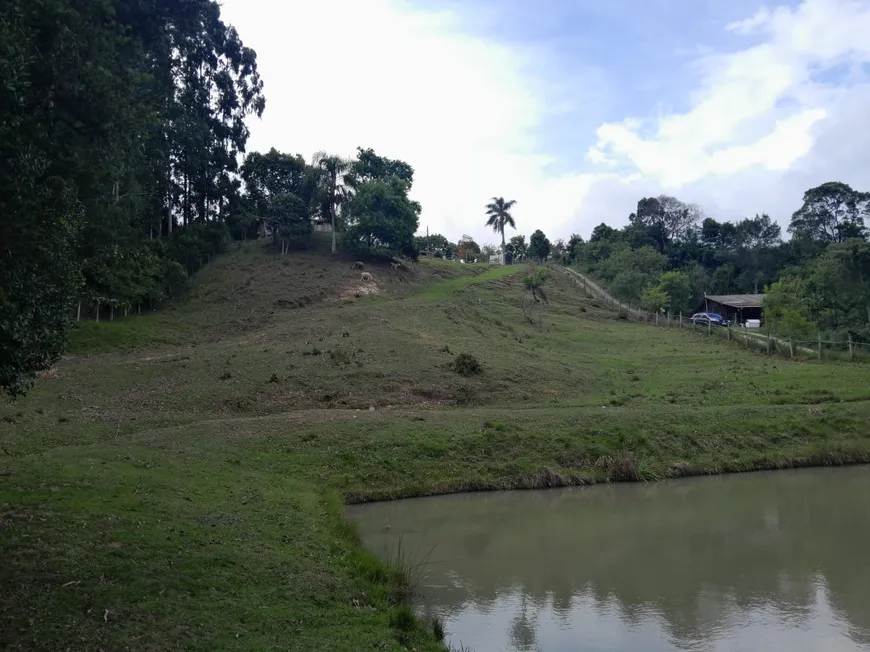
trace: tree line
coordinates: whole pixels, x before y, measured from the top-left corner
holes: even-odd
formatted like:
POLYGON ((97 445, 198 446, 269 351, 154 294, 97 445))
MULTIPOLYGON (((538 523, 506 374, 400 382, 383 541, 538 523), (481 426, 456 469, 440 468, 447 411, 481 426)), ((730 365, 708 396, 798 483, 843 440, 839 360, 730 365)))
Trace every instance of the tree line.
POLYGON ((602 282, 618 299, 648 310, 692 313, 703 301, 705 294, 765 294, 765 316, 769 325, 781 335, 796 338, 809 337, 817 331, 836 332, 870 343, 870 245, 867 241, 870 193, 856 190, 843 182, 828 182, 804 192, 802 205, 792 214, 788 229, 789 239, 784 241, 780 226, 765 213, 734 222, 720 221, 705 214, 701 207, 666 195, 641 198, 624 228, 617 229, 603 223, 594 228, 587 242, 578 234, 551 242, 539 229, 527 241, 524 235, 504 237, 504 226, 516 227, 508 211, 514 204, 495 197, 487 207, 488 225, 501 235, 503 246, 481 245, 465 234, 455 244, 438 234, 417 238, 418 248, 437 256, 463 258, 479 256, 485 263, 490 255, 505 251, 507 262, 524 260, 551 261, 574 266, 602 282))
POLYGON ((300 157, 272 151, 244 156, 249 135, 247 119, 262 116, 266 103, 255 51, 245 46, 236 30, 222 21, 216 0, 6 0, 0 10, 0 210, 5 224, 0 237, 0 386, 13 396, 24 393, 36 374, 58 360, 76 316, 108 314, 150 307, 180 291, 189 277, 226 247, 228 240, 249 238, 269 224, 282 251, 307 244, 314 219, 343 229, 344 244, 356 252, 384 255, 396 251, 412 256, 420 206, 407 197, 414 173, 410 166, 361 149, 353 161, 319 152, 309 165, 300 157))
POLYGON ((562 258, 601 280, 619 298, 649 310, 692 311, 702 303, 705 294, 766 294, 765 309, 767 324, 786 337, 806 337, 818 330, 847 332, 854 338, 870 342, 870 247, 866 220, 870 211, 870 193, 858 191, 841 182, 829 182, 804 192, 802 205, 793 213, 788 228, 789 240, 783 240, 780 226, 765 213, 735 222, 721 222, 704 214, 700 207, 666 196, 641 199, 625 227, 618 230, 601 223, 593 231, 588 243, 574 235, 562 258))

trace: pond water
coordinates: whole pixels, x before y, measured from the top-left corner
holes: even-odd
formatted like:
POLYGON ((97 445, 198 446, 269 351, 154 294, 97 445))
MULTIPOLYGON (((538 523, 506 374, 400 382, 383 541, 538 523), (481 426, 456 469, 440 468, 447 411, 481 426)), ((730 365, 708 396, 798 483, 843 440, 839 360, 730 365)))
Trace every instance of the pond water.
POLYGON ((368 547, 379 555, 394 556, 397 550, 417 561, 425 560, 418 611, 427 618, 438 614, 445 622, 449 642, 457 648, 462 644, 476 652, 527 651, 725 650, 870 651, 870 467, 810 469, 571 489, 465 494, 353 506, 348 511, 368 547))

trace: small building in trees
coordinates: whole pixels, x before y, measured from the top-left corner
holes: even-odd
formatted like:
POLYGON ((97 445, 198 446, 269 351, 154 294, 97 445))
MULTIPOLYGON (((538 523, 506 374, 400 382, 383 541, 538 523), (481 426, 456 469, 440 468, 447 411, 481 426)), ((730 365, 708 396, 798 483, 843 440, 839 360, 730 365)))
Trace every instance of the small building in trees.
POLYGON ((744 323, 748 319, 763 319, 763 304, 766 294, 740 294, 738 295, 705 295, 704 299, 699 311, 714 313, 720 314, 733 323, 744 323))

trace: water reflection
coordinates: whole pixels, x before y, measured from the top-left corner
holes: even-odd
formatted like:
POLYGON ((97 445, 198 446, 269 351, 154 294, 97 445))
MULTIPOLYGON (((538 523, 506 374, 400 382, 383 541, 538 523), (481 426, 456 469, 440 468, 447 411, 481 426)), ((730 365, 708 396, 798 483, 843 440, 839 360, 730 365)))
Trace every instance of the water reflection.
POLYGON ((419 558, 431 553, 420 609, 444 617, 452 642, 470 645, 477 652, 492 650, 803 650, 870 650, 870 564, 866 552, 870 536, 870 467, 847 469, 818 469, 685 480, 646 485, 619 485, 580 489, 462 495, 367 505, 349 510, 368 546, 380 553, 399 544, 419 558))

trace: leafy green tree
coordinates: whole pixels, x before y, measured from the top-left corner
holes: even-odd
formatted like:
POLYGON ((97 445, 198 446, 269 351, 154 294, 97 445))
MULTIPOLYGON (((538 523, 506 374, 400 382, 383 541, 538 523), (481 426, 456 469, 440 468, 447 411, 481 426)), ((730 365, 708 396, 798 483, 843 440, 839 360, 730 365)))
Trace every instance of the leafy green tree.
POLYGON ((415 245, 419 251, 426 251, 442 257, 446 257, 447 250, 453 247, 446 237, 440 234, 432 234, 425 236, 420 236, 415 238, 415 245))
POLYGON ((565 255, 567 264, 574 264, 579 260, 584 242, 583 237, 576 233, 571 235, 566 246, 566 250, 565 255))
POLYGON ((537 309, 538 313, 538 323, 539 331, 542 327, 542 316, 543 306, 549 302, 544 287, 550 276, 549 270, 545 268, 537 267, 534 263, 530 263, 528 272, 523 278, 523 282, 525 290, 523 305, 524 314, 529 321, 532 321, 533 310, 537 309))
POLYGON ((870 195, 854 190, 847 184, 839 182, 828 182, 805 192, 802 207, 792 215, 789 233, 806 233, 811 239, 821 243, 842 242, 851 238, 864 238, 866 233, 865 221, 870 211, 870 195))
POLYGON ((506 201, 503 197, 493 197, 491 202, 486 207, 486 213, 488 217, 486 225, 490 227, 497 233, 501 234, 502 244, 502 252, 506 251, 506 245, 504 232, 506 227, 516 228, 514 219, 510 212, 511 208, 516 204, 516 200, 510 200, 506 201))
POLYGON ((309 216, 308 207, 302 199, 296 194, 286 192, 271 197, 268 206, 268 215, 275 239, 281 246, 281 253, 285 254, 291 247, 303 245, 309 241, 313 227, 309 216))
POLYGON ((485 244, 481 246, 481 255, 484 261, 488 263, 491 257, 496 255, 501 251, 497 245, 489 244, 485 244))
POLYGON ((530 236, 528 250, 529 255, 539 261, 546 261, 549 256, 551 247, 550 242, 542 231, 538 229, 530 236))
POLYGON ((304 245, 310 237, 312 229, 311 221, 317 202, 319 171, 308 166, 302 156, 281 153, 273 148, 266 155, 256 152, 249 154, 241 168, 241 176, 245 183, 247 204, 252 211, 272 227, 275 241, 280 243, 283 254, 292 246, 304 245))
POLYGON ((420 205, 407 197, 408 184, 395 176, 385 180, 374 180, 361 183, 350 201, 349 210, 351 217, 344 234, 344 239, 350 251, 387 256, 401 254, 414 258, 418 257, 414 242, 414 236, 419 224, 420 205))
POLYGON ((524 260, 527 256, 528 250, 528 246, 524 235, 516 235, 511 238, 507 244, 505 250, 513 262, 524 260))
MULTIPOLYGON (((3 238, 0 244, 0 387, 13 397, 23 394, 32 384, 38 372, 48 368, 60 358, 72 323, 76 300, 82 281, 74 246, 82 210, 73 195, 61 180, 53 179, 37 186, 32 182, 26 186, 19 186, 15 194, 0 193, 0 211, 4 216, 3 238)), ((0 170, 6 171, 6 163, 0 163, 0 170)))
POLYGON ((779 336, 797 339, 809 339, 814 333, 817 327, 809 320, 807 305, 807 292, 805 284, 801 279, 794 277, 785 277, 765 288, 764 312, 768 327, 779 336))
MULTIPOLYGON (((667 257, 660 253, 654 247, 644 247, 634 250, 623 244, 615 247, 611 256, 597 265, 596 270, 598 276, 607 284, 614 295, 628 301, 636 302, 640 300, 645 289, 650 285, 654 285, 667 266, 667 257)), ((593 247, 604 243, 593 243, 593 247)))
POLYGON ((463 234, 457 243, 457 257, 463 260, 467 260, 469 256, 472 256, 481 252, 480 246, 475 242, 471 236, 467 234, 463 234))
POLYGON ((639 201, 637 207, 637 212, 632 214, 629 219, 632 227, 645 230, 650 238, 656 243, 656 248, 662 252, 669 243, 682 239, 690 228, 702 219, 702 212, 698 206, 693 204, 686 204, 673 197, 664 195, 654 198, 644 198, 639 201))
POLYGON ((864 324, 870 327, 870 243, 860 239, 852 239, 845 242, 832 244, 813 262, 808 280, 808 292, 819 317, 825 319, 829 325, 837 328, 846 327, 851 324, 864 324))
POLYGON ((372 148, 365 149, 358 147, 357 157, 350 165, 350 170, 345 183, 354 188, 363 183, 375 180, 385 180, 391 177, 396 177, 407 183, 409 187, 413 184, 414 169, 404 161, 391 159, 377 155, 372 148))
POLYGON ((589 241, 592 242, 608 241, 613 242, 619 240, 619 232, 615 229, 604 223, 601 223, 593 229, 589 241))
POLYGON ((669 298, 663 306, 673 313, 691 311, 692 307, 690 303, 692 295, 692 288, 690 279, 687 274, 680 271, 669 271, 662 274, 658 281, 657 288, 669 298))
POLYGON ((671 299, 667 293, 659 286, 648 286, 643 292, 641 298, 641 303, 646 310, 657 312, 665 308, 671 303, 671 299))

